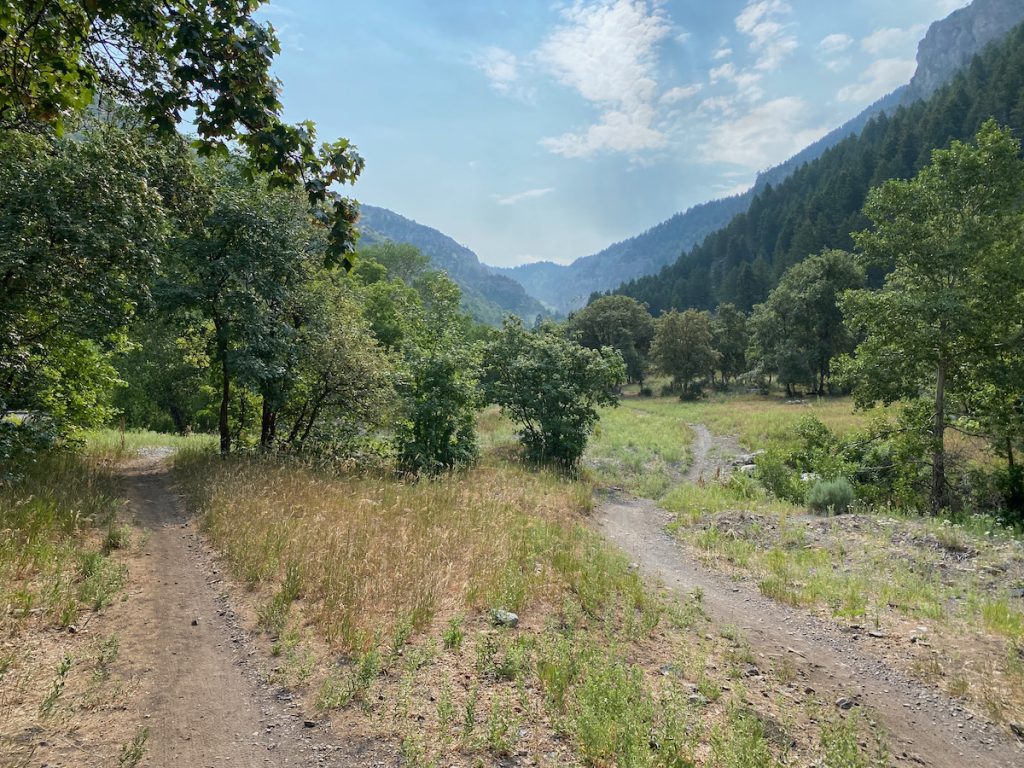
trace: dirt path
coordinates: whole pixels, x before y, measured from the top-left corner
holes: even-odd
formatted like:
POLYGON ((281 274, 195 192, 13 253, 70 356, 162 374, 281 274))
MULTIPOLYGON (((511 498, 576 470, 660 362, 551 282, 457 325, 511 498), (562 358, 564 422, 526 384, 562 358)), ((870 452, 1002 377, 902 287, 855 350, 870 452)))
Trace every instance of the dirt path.
POLYGON ((150 733, 142 766, 153 768, 204 768, 211 766, 238 768, 263 768, 267 766, 363 766, 380 764, 357 745, 337 745, 323 724, 304 715, 286 692, 274 692, 259 683, 249 657, 255 657, 245 632, 232 625, 232 614, 220 598, 217 572, 171 489, 166 467, 159 457, 136 460, 125 472, 130 508, 145 536, 144 547, 131 566, 132 592, 124 603, 112 609, 113 617, 121 628, 121 654, 127 675, 138 682, 135 706, 150 733))
MULTIPOLYGON (((705 607, 715 621, 743 629, 754 651, 770 659, 788 657, 807 686, 831 701, 847 700, 869 708, 889 732, 892 757, 906 765, 923 765, 938 768, 1018 768, 1024 764, 1024 749, 989 724, 937 690, 913 681, 869 650, 870 638, 858 639, 830 623, 763 597, 749 585, 739 584, 706 569, 689 550, 664 530, 672 517, 648 500, 613 497, 600 506, 597 516, 601 531, 639 564, 642 571, 682 594, 697 588, 703 590, 705 607)), ((702 426, 696 426, 693 462, 688 476, 692 483, 730 465, 727 452, 734 441, 713 436, 702 426)))
POLYGON ((714 435, 702 424, 691 425, 695 436, 691 449, 692 457, 685 478, 688 482, 697 483, 723 478, 731 472, 733 460, 742 452, 737 440, 730 436, 722 436, 714 435))

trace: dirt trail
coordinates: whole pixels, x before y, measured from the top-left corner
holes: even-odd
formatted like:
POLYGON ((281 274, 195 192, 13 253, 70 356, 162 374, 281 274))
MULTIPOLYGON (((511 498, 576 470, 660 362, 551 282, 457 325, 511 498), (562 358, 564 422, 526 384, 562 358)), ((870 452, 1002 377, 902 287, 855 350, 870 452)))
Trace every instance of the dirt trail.
MULTIPOLYGON (((1020 768, 1024 763, 1024 747, 1009 740, 999 728, 984 721, 936 689, 917 683, 871 652, 867 646, 871 639, 858 639, 830 623, 767 599, 749 585, 739 584, 705 568, 689 550, 664 530, 672 517, 649 500, 614 497, 602 504, 596 515, 602 532, 638 563, 643 572, 660 580, 669 588, 684 593, 701 588, 704 604, 714 621, 742 629, 755 652, 771 659, 788 657, 805 684, 833 702, 843 698, 869 708, 880 720, 890 735, 890 749, 897 763, 945 768, 1020 768)), ((719 468, 729 467, 729 452, 736 444, 732 439, 715 437, 704 427, 697 425, 689 480, 711 479, 719 468)))
POLYGON ((132 595, 115 609, 121 630, 121 653, 129 676, 138 681, 136 711, 150 731, 146 754, 141 764, 153 768, 205 768, 209 766, 260 768, 267 766, 337 766, 378 764, 349 746, 334 745, 322 723, 307 718, 286 692, 273 692, 259 684, 249 658, 255 653, 247 647, 248 636, 231 623, 232 615, 218 595, 216 571, 170 488, 167 468, 157 457, 135 461, 124 471, 130 507, 145 535, 143 550, 131 567, 132 595))

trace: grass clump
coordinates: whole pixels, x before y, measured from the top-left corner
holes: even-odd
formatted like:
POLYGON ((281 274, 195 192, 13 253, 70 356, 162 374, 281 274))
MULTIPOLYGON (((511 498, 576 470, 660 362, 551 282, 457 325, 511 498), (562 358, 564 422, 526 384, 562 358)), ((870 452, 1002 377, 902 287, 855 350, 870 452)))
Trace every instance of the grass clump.
MULTIPOLYGON (((99 611, 108 605, 124 583, 125 569, 111 558, 111 531, 117 530, 116 519, 122 504, 116 477, 81 457, 68 453, 51 453, 38 455, 33 462, 20 468, 13 479, 0 485, 0 567, 0 603, 11 606, 0 618, 0 634, 14 635, 35 615, 40 614, 59 626, 68 626, 76 621, 80 609, 99 611)), ((118 534, 117 544, 124 544, 118 534)))
POLYGON ((817 481, 808 488, 806 496, 806 504, 810 510, 817 513, 842 514, 848 512, 854 499, 854 489, 847 479, 841 477, 835 479, 817 481))

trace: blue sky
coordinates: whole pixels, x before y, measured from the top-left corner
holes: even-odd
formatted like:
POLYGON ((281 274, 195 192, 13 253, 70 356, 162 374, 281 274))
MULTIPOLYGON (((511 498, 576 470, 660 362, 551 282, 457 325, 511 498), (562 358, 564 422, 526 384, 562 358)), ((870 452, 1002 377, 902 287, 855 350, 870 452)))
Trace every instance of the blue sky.
POLYGON ((510 265, 543 259, 566 263, 638 233, 689 206, 746 189, 759 170, 777 164, 907 80, 913 72, 917 44, 930 23, 965 5, 967 0, 582 0, 567 3, 545 0, 274 0, 259 13, 275 25, 283 46, 274 71, 285 82, 282 98, 288 120, 314 119, 324 139, 346 136, 357 144, 367 166, 353 193, 359 200, 388 208, 446 233, 475 250, 485 263, 510 265))

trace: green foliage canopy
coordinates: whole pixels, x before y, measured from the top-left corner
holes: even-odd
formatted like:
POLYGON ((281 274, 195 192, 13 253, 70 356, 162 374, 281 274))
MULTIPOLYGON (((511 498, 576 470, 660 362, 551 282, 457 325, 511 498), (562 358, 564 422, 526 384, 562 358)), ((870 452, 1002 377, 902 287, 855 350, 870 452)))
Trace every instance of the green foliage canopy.
POLYGON ((838 298, 844 291, 864 287, 865 274, 852 255, 843 251, 831 250, 809 257, 788 270, 766 301, 756 306, 750 319, 752 360, 762 374, 778 376, 778 380, 789 389, 795 384, 823 394, 831 382, 832 359, 853 349, 854 340, 838 307, 838 298))
POLYGON ((655 335, 651 350, 651 357, 658 370, 673 378, 673 387, 686 396, 690 394, 694 378, 711 376, 718 363, 719 357, 713 346, 712 318, 709 312, 690 309, 683 312, 672 311, 657 319, 655 335))
POLYGON ((484 362, 486 397, 523 427, 520 435, 528 457, 534 461, 551 462, 568 467, 578 462, 586 447, 588 437, 599 417, 599 406, 618 404, 617 390, 625 381, 625 365, 618 351, 607 347, 597 350, 589 349, 567 339, 548 325, 534 332, 527 331, 518 319, 511 318, 506 320, 501 332, 485 351, 484 362))
POLYGON ((252 17, 261 0, 4 0, 0 2, 0 129, 54 126, 60 132, 69 119, 82 112, 101 96, 111 104, 126 104, 165 136, 173 132, 185 112, 190 112, 204 153, 226 154, 228 143, 236 142, 245 149, 254 170, 266 174, 272 186, 302 186, 318 218, 328 227, 327 261, 349 265, 358 213, 354 202, 330 190, 332 183, 354 183, 364 163, 346 139, 318 146, 314 124, 285 125, 280 118, 279 84, 269 71, 280 46, 272 28, 252 17))
MULTIPOLYGON (((961 406, 973 397, 984 411, 986 401, 1000 413, 1006 406, 1007 372, 1019 369, 1022 352, 1021 297, 1024 293, 1021 206, 1024 201, 1024 162, 1013 134, 990 120, 982 127, 973 144, 954 142, 949 149, 934 152, 932 163, 909 181, 891 181, 872 191, 864 210, 875 226, 854 236, 866 265, 883 265, 889 271, 882 291, 852 291, 845 296, 841 305, 851 326, 866 336, 845 366, 859 405, 925 397, 932 401, 932 509, 938 512, 951 501, 945 475, 944 435, 950 419, 948 397, 961 406)), ((1013 400, 1021 390, 1019 381, 1011 389, 1013 400)))
POLYGON ((645 377, 647 358, 654 335, 654 321, 646 307, 630 297, 622 296, 608 296, 598 298, 586 307, 573 314, 568 320, 567 331, 577 339, 582 346, 592 349, 614 348, 621 354, 626 365, 628 379, 642 384, 645 377))

